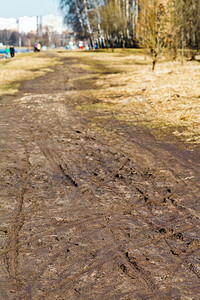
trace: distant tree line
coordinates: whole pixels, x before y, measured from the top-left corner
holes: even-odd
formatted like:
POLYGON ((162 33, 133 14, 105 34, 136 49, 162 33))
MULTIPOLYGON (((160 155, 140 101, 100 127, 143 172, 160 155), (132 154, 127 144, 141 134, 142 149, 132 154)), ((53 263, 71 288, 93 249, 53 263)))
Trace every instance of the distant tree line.
POLYGON ((33 46, 35 42, 40 41, 42 45, 44 45, 48 47, 51 47, 56 46, 54 47, 64 46, 67 39, 67 33, 65 32, 61 33, 63 34, 58 34, 57 32, 52 30, 47 26, 45 26, 40 34, 34 33, 35 32, 23 33, 19 33, 16 31, 9 30, 5 29, 4 30, 0 30, 0 42, 4 44, 5 45, 9 45, 27 47, 29 46, 29 39, 31 42, 31 46, 33 46))
POLYGON ((5 45, 11 45, 18 46, 19 41, 19 37, 21 38, 23 45, 25 42, 26 36, 22 35, 18 35, 20 34, 18 32, 5 29, 4 30, 0 30, 0 42, 4 44, 5 45))
POLYGON ((133 47, 144 47, 152 56, 154 69, 159 55, 167 48, 173 55, 176 59, 179 51, 183 54, 190 50, 191 59, 194 59, 196 53, 199 49, 200 45, 200 0, 60 0, 60 7, 65 16, 65 22, 73 28, 79 38, 88 38, 92 48, 96 43, 99 48, 111 48, 120 47, 124 48, 133 47))

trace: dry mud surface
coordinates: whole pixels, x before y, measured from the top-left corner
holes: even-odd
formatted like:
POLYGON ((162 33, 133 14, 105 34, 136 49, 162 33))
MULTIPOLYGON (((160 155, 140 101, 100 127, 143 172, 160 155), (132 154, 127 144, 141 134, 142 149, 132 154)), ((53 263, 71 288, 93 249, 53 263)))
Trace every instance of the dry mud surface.
POLYGON ((106 300, 168 299, 195 300, 199 299, 200 283, 199 203, 200 189, 200 158, 199 149, 189 150, 178 144, 156 140, 151 133, 118 121, 112 116, 104 118, 104 111, 99 125, 110 134, 110 139, 95 131, 90 122, 93 112, 86 113, 75 110, 74 95, 81 95, 81 91, 89 88, 85 82, 69 83, 71 79, 83 76, 83 71, 73 66, 73 59, 66 59, 62 67, 56 67, 54 72, 39 78, 22 83, 19 93, 14 96, 3 96, 0 100, 0 152, 0 177, 1 182, 0 201, 0 300, 41 300, 73 300, 77 299, 106 300))

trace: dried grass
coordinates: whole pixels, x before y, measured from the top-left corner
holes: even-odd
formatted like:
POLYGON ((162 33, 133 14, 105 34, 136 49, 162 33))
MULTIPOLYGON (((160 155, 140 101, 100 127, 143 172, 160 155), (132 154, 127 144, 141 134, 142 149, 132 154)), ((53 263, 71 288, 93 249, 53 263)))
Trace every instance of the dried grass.
POLYGON ((196 143, 200 143, 200 75, 199 71, 200 65, 198 61, 186 61, 182 65, 180 61, 175 62, 164 60, 158 64, 154 72, 151 71, 151 61, 149 57, 144 60, 144 55, 138 54, 134 54, 134 49, 133 52, 121 57, 121 52, 107 53, 94 53, 90 54, 84 53, 75 54, 85 59, 89 57, 90 61, 101 63, 106 67, 115 70, 122 70, 117 74, 100 75, 97 85, 100 89, 92 91, 93 95, 104 102, 108 104, 107 108, 117 112, 116 117, 131 122, 139 121, 147 126, 159 131, 168 132, 189 142, 196 143))
POLYGON ((5 94, 14 93, 17 91, 16 86, 14 83, 29 79, 31 79, 44 74, 49 71, 48 66, 58 63, 54 58, 42 56, 34 53, 35 54, 21 54, 17 55, 15 59, 11 59, 4 61, 0 61, 0 95, 5 94))
POLYGON ((75 59, 80 57, 83 63, 78 65, 84 69, 96 71, 104 71, 99 77, 96 83, 98 89, 85 91, 102 101, 102 105, 98 105, 95 109, 109 109, 118 113, 115 116, 129 122, 138 122, 155 130, 169 132, 190 142, 200 144, 200 75, 199 71, 200 65, 199 61, 187 62, 182 63, 163 60, 158 63, 154 72, 151 71, 151 59, 141 54, 141 50, 130 50, 126 51, 120 50, 114 52, 109 51, 99 52, 95 51, 91 52, 84 52, 76 51, 54 53, 54 56, 43 56, 35 54, 27 55, 22 55, 13 60, 0 63, 0 94, 11 92, 16 92, 17 88, 16 82, 39 76, 49 71, 48 66, 59 63, 57 58, 65 56, 75 59), (104 74, 107 69, 109 74, 104 74), (86 61, 89 66, 85 67, 86 61))

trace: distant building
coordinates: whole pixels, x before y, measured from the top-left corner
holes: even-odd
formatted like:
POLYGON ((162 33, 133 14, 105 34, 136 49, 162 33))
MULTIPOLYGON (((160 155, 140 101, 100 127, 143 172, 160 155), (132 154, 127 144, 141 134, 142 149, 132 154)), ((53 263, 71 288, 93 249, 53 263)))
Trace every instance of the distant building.
POLYGON ((18 30, 18 26, 17 19, 13 18, 0 18, 0 30, 4 30, 4 29, 16 31, 18 30))
POLYGON ((24 17, 20 17, 17 21, 18 21, 18 29, 19 33, 27 33, 32 31, 35 32, 37 31, 37 17, 35 16, 31 17, 25 16, 24 17))
POLYGON ((23 33, 36 32, 41 34, 45 29, 47 26, 50 30, 51 31, 55 31, 61 34, 61 33, 67 29, 63 24, 63 18, 60 16, 47 15, 45 16, 34 16, 32 17, 24 16, 17 19, 13 18, 0 18, 0 30, 4 30, 5 29, 14 31, 18 31, 19 33, 23 33))
POLYGON ((48 28, 52 31, 55 31, 59 33, 61 33, 67 29, 66 26, 64 28, 63 23, 63 18, 59 16, 47 15, 48 16, 43 16, 41 20, 42 20, 42 27, 50 27, 48 28))

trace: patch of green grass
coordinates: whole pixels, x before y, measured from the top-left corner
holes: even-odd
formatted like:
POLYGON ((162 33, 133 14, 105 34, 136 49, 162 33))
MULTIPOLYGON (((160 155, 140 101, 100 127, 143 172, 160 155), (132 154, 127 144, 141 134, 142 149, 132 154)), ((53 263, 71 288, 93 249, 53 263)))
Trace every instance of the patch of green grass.
POLYGON ((76 110, 81 111, 79 110, 88 111, 100 111, 111 110, 111 104, 108 104, 103 102, 99 102, 97 103, 92 103, 82 104, 82 105, 80 104, 76 106, 76 110))
POLYGON ((18 89, 20 85, 20 83, 10 83, 12 84, 8 84, 0 85, 0 95, 2 95, 6 93, 7 94, 14 94, 19 91, 18 90, 18 89))

